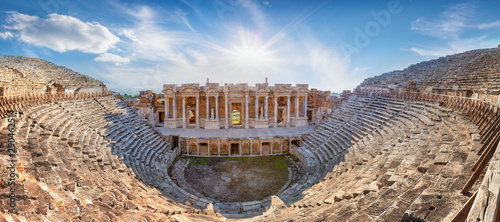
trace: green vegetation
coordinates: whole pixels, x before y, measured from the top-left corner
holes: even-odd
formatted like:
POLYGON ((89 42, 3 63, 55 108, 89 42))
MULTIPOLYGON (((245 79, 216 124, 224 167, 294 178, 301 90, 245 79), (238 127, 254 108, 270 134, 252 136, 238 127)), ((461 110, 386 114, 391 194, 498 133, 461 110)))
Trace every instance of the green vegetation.
POLYGON ((129 95, 125 93, 124 95, 123 93, 123 97, 126 99, 134 99, 139 97, 139 95, 129 95))
POLYGON ((199 165, 197 166, 205 165, 206 163, 206 158, 190 158, 189 165, 199 165))
POLYGON ((288 172, 288 164, 285 160, 284 158, 274 158, 273 163, 273 168, 277 170, 282 171, 284 170, 288 172))
POLYGON ((240 112, 238 111, 233 111, 231 114, 231 120, 232 124, 240 124, 240 112))
POLYGON ((340 92, 333 92, 329 95, 331 96, 340 97, 342 93, 340 92))

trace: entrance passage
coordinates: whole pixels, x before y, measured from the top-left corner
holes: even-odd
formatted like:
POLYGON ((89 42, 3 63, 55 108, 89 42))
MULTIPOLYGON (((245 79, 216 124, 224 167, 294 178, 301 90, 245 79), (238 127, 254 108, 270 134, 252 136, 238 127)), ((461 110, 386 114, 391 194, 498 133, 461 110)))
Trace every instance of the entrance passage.
POLYGON ((159 123, 164 123, 165 116, 165 112, 159 112, 159 123))
POLYGON ((190 125, 195 125, 196 123, 196 117, 194 111, 195 110, 189 110, 188 123, 190 125))
POLYGON ((237 143, 232 143, 231 146, 231 155, 235 154, 239 154, 239 144, 237 143))
POLYGON ((172 136, 171 140, 172 146, 171 145, 171 150, 176 150, 174 149, 178 147, 179 136, 172 136))
POLYGON ((277 119, 277 123, 280 124, 284 124, 284 118, 286 114, 285 113, 285 109, 283 108, 278 108, 277 119))

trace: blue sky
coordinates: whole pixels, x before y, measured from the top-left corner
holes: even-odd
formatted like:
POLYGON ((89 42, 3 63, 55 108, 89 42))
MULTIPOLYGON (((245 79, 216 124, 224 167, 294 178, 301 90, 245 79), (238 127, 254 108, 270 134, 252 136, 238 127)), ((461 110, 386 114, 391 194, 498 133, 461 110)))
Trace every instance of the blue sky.
POLYGON ((307 83, 310 87, 338 92, 345 89, 352 89, 365 78, 402 68, 418 62, 473 49, 497 47, 500 42, 500 1, 425 1, 397 0, 369 1, 235 0, 101 1, 42 0, 24 1, 10 1, 0 0, 0 54, 38 57, 88 75, 105 82, 112 91, 125 92, 144 89, 161 90, 163 83, 205 83, 208 77, 210 82, 227 83, 262 83, 267 76, 270 84, 281 83, 307 83))

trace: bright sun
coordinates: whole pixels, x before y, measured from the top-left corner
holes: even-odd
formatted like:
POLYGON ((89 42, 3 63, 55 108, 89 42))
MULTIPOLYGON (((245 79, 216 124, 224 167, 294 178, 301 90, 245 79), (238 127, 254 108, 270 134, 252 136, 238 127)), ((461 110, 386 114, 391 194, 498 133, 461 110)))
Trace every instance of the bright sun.
POLYGON ((263 65, 268 58, 267 57, 266 53, 261 50, 250 48, 242 48, 244 49, 235 50, 235 61, 239 64, 245 66, 252 65, 250 66, 259 65, 263 65))
POLYGON ((264 43, 262 42, 262 38, 260 33, 253 33, 242 30, 238 31, 239 42, 235 44, 231 44, 232 47, 223 51, 226 53, 229 64, 228 65, 241 70, 256 71, 268 71, 272 69, 276 68, 276 62, 279 60, 276 56, 276 52, 270 49, 270 44, 264 43))
POLYGON ((276 63, 278 60, 276 57, 275 53, 264 46, 256 43, 251 45, 246 44, 243 42, 242 46, 238 47, 234 47, 229 53, 229 57, 230 65, 239 69, 242 70, 265 72, 270 70, 276 68, 276 63))

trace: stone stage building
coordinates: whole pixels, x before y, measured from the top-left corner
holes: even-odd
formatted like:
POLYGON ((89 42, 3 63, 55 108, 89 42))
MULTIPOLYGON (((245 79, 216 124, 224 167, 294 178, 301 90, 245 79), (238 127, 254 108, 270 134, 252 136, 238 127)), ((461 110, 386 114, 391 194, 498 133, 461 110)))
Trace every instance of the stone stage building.
POLYGON ((307 84, 297 84, 293 86, 289 84, 276 84, 270 87, 266 79, 266 83, 260 83, 252 87, 246 83, 232 84, 225 84, 221 86, 217 83, 206 83, 204 87, 197 84, 183 84, 179 86, 175 84, 165 84, 163 90, 165 101, 164 113, 159 114, 158 122, 163 122, 165 128, 202 128, 206 129, 251 128, 290 127, 300 127, 307 126, 309 122, 319 123, 328 105, 329 92, 323 92, 313 89, 309 90, 307 84))

